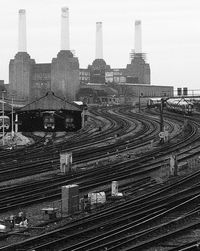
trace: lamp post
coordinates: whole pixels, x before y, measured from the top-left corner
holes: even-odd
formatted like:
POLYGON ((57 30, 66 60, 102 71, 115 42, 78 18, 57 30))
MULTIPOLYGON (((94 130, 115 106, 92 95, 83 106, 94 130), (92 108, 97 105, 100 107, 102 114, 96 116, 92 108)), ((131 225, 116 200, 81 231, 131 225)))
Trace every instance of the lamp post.
POLYGON ((11 118, 11 132, 12 138, 13 140, 14 132, 14 127, 13 114, 13 95, 12 97, 12 105, 11 118))
POLYGON ((3 130, 2 143, 3 147, 5 145, 4 136, 4 93, 7 91, 3 90, 2 93, 2 112, 3 120, 2 118, 3 126, 2 124, 3 130))

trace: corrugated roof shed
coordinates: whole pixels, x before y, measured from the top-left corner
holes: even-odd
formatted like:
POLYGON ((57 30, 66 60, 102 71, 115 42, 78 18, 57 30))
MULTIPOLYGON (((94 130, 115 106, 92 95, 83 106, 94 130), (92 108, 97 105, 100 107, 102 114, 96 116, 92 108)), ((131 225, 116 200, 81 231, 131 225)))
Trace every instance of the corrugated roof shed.
POLYGON ((46 95, 21 108, 20 111, 39 110, 66 110, 81 111, 81 110, 77 105, 70 103, 63 99, 62 99, 54 94, 53 92, 48 92, 46 95))

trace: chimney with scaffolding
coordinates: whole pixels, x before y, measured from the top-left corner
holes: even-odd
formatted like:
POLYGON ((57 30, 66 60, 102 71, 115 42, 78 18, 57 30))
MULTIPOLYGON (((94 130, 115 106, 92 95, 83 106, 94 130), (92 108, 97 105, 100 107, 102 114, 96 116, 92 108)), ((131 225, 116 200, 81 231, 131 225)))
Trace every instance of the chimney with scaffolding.
POLYGON ((127 75, 126 80, 127 78, 127 83, 142 84, 150 84, 150 68, 149 64, 146 63, 146 54, 142 52, 142 35, 141 22, 140 20, 136 20, 135 23, 135 36, 134 38, 135 42, 134 46, 134 50, 131 51, 130 55, 131 63, 127 65, 126 71, 127 69, 127 75))

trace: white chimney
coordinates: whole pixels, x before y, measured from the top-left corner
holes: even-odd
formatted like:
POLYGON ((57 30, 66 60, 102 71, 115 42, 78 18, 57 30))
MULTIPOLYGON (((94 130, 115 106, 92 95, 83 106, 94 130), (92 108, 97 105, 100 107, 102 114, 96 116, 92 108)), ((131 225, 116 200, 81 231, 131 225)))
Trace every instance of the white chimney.
POLYGON ((102 26, 102 22, 96 22, 96 57, 94 58, 99 59, 103 59, 103 41, 102 26))
POLYGON ((141 26, 141 22, 140 20, 136 20, 135 23, 135 53, 142 53, 142 35, 141 26))
POLYGON ((26 44, 26 11, 24 9, 20 9, 19 12, 19 21, 18 38, 18 51, 21 52, 25 52, 27 51, 26 44))
POLYGON ((69 33, 69 9, 67 7, 63 7, 62 9, 61 7, 61 50, 70 50, 69 33))

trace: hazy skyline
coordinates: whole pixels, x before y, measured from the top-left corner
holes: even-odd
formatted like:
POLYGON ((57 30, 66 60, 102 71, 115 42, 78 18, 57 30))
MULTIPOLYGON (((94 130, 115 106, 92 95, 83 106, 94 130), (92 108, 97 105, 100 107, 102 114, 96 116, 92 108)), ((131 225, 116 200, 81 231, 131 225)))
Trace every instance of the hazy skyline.
POLYGON ((103 22, 103 53, 105 61, 113 68, 124 68, 129 61, 129 54, 134 47, 134 26, 135 20, 142 20, 142 51, 147 54, 147 61, 150 65, 151 71, 151 84, 158 85, 171 85, 177 87, 187 87, 190 89, 200 89, 199 82, 200 48, 200 0, 91 0, 8 0, 6 1, 0 0, 0 29, 1 33, 0 46, 0 79, 4 79, 8 84, 8 75, 9 61, 16 55, 18 48, 18 9, 26 9, 27 31, 27 51, 31 57, 36 60, 36 63, 50 63, 52 58, 56 56, 60 49, 60 24, 61 8, 65 6, 69 8, 70 28, 70 49, 75 51, 81 68, 86 68, 95 58, 95 28, 96 22, 103 22))

